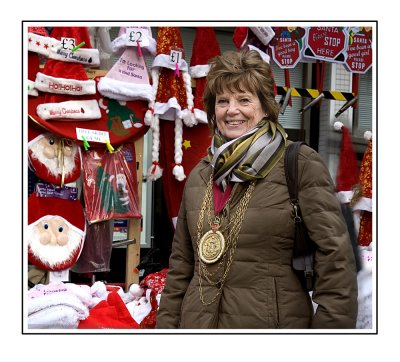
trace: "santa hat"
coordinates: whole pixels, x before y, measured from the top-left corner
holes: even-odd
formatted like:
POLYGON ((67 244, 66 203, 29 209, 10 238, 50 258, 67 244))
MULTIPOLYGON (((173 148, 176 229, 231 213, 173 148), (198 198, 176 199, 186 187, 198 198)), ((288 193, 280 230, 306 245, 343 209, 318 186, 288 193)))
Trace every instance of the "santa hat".
POLYGON ((139 55, 137 50, 132 47, 127 47, 119 59, 105 76, 101 78, 98 84, 98 90, 100 94, 106 97, 122 101, 144 100, 149 102, 154 100, 153 90, 150 84, 146 65, 143 56, 139 55))
POLYGON ((335 122, 334 126, 335 130, 342 132, 342 136, 341 147, 339 156, 339 160, 336 177, 336 187, 337 195, 341 203, 349 203, 353 196, 353 188, 358 182, 358 176, 359 172, 358 168, 357 157, 353 147, 351 136, 348 128, 344 126, 342 122, 335 122))
POLYGON ((150 180, 155 180, 162 176, 162 170, 159 165, 159 119, 175 121, 175 145, 173 173, 177 180, 181 181, 186 178, 182 165, 182 143, 183 123, 190 127, 196 124, 194 113, 194 107, 190 76, 188 72, 188 66, 184 58, 182 41, 180 31, 178 27, 159 27, 157 37, 157 55, 153 62, 152 69, 153 93, 155 97, 155 101, 150 103, 149 108, 145 117, 145 123, 150 126, 153 132, 152 161, 152 165, 147 173, 150 180))
MULTIPOLYGON (((140 37, 142 41, 139 44, 140 50, 148 53, 154 56, 156 53, 156 40, 152 36, 152 31, 150 27, 139 26, 139 27, 132 26, 130 27, 120 27, 118 35, 111 43, 111 48, 114 53, 120 54, 128 47, 128 43, 131 36, 132 31, 141 31, 140 37)), ((138 38, 137 34, 135 34, 134 38, 138 38)))
MULTIPOLYGON (((64 59, 58 60, 48 59, 42 72, 38 72, 36 77, 35 86, 40 91, 46 92, 44 103, 37 106, 37 115, 43 119, 61 120, 70 119, 80 119, 84 120, 101 118, 101 113, 97 101, 86 95, 92 95, 96 93, 96 84, 94 80, 89 80, 82 64, 68 62, 69 56, 64 59)), ((73 28, 55 27, 52 32, 52 35, 61 39, 64 45, 74 57, 76 52, 72 52, 73 48, 82 44, 81 48, 87 49, 91 48, 90 40, 87 28, 83 27, 73 28)))
MULTIPOLYGON (((27 234, 28 244, 28 258, 29 262, 41 269, 55 271, 65 270, 71 267, 79 257, 83 246, 86 232, 84 212, 81 203, 77 200, 69 200, 53 197, 38 197, 35 191, 29 196, 28 203, 28 230, 27 234), (35 235, 35 227, 39 226, 41 222, 53 219, 56 217, 62 218, 71 230, 81 237, 78 245, 74 246, 69 245, 69 241, 62 247, 67 257, 60 258, 59 251, 60 246, 49 243, 35 249, 31 247, 34 238, 38 238, 35 235), (46 248, 46 253, 40 252, 46 248)), ((46 222, 42 228, 46 229, 46 222)))
POLYGON ((96 66, 100 64, 99 53, 97 49, 92 49, 89 33, 87 27, 54 27, 50 37, 42 33, 39 34, 31 31, 31 28, 28 29, 28 50, 38 53, 52 59, 65 62, 80 63, 89 66, 96 66))
POLYGON ((139 329, 140 327, 138 323, 133 319, 121 297, 116 291, 108 293, 107 300, 103 300, 90 310, 88 318, 87 318, 79 323, 78 329, 139 329))
POLYGON ((196 34, 193 46, 192 55, 190 63, 190 73, 191 77, 196 79, 196 85, 194 99, 194 114, 197 122, 208 124, 207 115, 204 110, 203 99, 203 95, 206 83, 206 78, 208 74, 210 67, 208 63, 210 59, 221 54, 218 42, 213 27, 197 27, 196 34))
POLYGON ((35 82, 36 76, 39 71, 39 63, 40 63, 38 54, 33 52, 28 51, 28 79, 27 84, 28 96, 38 96, 38 90, 36 89, 35 82))
POLYGON ((239 50, 246 48, 250 50, 254 50, 258 52, 266 63, 269 63, 270 57, 267 53, 267 49, 270 42, 273 38, 275 34, 271 27, 236 27, 234 31, 233 37, 233 41, 236 46, 239 50))
POLYGON ((36 176, 45 181, 55 185, 63 185, 77 180, 81 174, 81 163, 82 165, 80 147, 71 140, 64 139, 59 136, 49 132, 44 132, 40 129, 35 127, 29 121, 28 126, 28 155, 29 163, 36 176), (35 151, 35 144, 43 139, 47 139, 49 143, 49 147, 58 147, 54 154, 54 158, 49 158, 49 161, 57 159, 58 168, 57 173, 51 172, 48 164, 41 162, 36 156, 35 151), (64 155, 66 150, 71 151, 71 156, 64 155))

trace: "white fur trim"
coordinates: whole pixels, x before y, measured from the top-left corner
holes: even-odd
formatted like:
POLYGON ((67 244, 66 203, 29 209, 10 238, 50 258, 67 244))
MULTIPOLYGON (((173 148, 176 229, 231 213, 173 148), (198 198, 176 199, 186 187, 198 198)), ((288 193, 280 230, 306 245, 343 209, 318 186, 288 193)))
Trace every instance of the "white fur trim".
POLYGON ((353 196, 354 192, 352 191, 340 191, 336 193, 337 197, 341 203, 345 204, 350 202, 353 196))
POLYGON ((35 87, 35 82, 31 80, 28 79, 27 83, 28 87, 28 95, 33 96, 38 96, 38 92, 36 88, 35 87))
POLYGON ((32 139, 32 140, 28 142, 28 151, 31 147, 31 146, 42 138, 46 136, 51 133, 44 133, 40 134, 36 137, 32 139))
POLYGON ((69 101, 57 103, 48 103, 40 104, 37 108, 37 112, 38 116, 45 120, 58 119, 75 119, 88 120, 97 119, 101 118, 101 114, 100 109, 96 100, 83 100, 81 101, 69 101))
POLYGON ((372 199, 370 198, 363 197, 352 207, 353 211, 358 210, 362 210, 372 212, 372 199))
POLYGON ((151 84, 140 84, 124 82, 106 76, 101 78, 98 84, 98 90, 100 94, 106 97, 113 99, 124 101, 142 100, 151 101, 153 100, 153 92, 151 84))
POLYGON ((194 114, 196 119, 198 123, 208 124, 207 115, 208 114, 204 111, 197 108, 194 109, 194 114))
POLYGON ((175 165, 172 172, 173 172, 173 174, 178 181, 183 181, 186 177, 185 173, 184 175, 184 170, 182 165, 175 165))
POLYGON ((148 170, 147 176, 148 180, 153 181, 155 181, 161 177, 163 171, 159 165, 151 165, 149 169, 148 170))
POLYGON ((168 99, 168 103, 164 103, 156 102, 154 106, 154 114, 158 114, 160 118, 166 120, 175 121, 176 117, 181 118, 181 108, 176 98, 175 97, 168 99))
POLYGON ((253 50, 257 51, 265 62, 269 64, 270 62, 270 56, 264 52, 262 51, 258 48, 254 46, 249 44, 249 45, 246 46, 250 49, 248 50, 253 50))
MULTIPOLYGON (((152 66, 152 68, 160 67, 169 68, 167 69, 175 70, 175 63, 171 62, 170 60, 170 56, 165 54, 158 54, 154 59, 152 66)), ((179 63, 178 64, 180 73, 181 72, 188 72, 188 65, 184 59, 180 59, 179 63)))
MULTIPOLYGON (((47 220, 55 218, 62 218, 70 229, 71 229, 78 234, 83 240, 86 234, 86 226, 84 226, 84 230, 81 229, 77 227, 71 223, 66 219, 61 216, 57 215, 46 215, 36 220, 29 225, 30 226, 34 226, 40 224, 41 221, 43 220, 47 220)), ((29 245, 29 240, 28 243, 29 245)))
POLYGON ((54 77, 38 72, 36 76, 35 85, 37 89, 41 91, 46 92, 57 94, 79 95, 90 94, 96 94, 96 82, 93 80, 80 80, 64 78, 59 77, 59 78, 54 77))
POLYGON ((341 130, 344 125, 342 122, 338 121, 337 120, 334 124, 334 129, 337 131, 341 131, 341 130))
POLYGON ((205 77, 207 76, 210 69, 210 65, 206 64, 208 65, 199 65, 191 66, 189 71, 192 78, 200 78, 205 77))
POLYGON ((182 119, 178 118, 176 118, 175 123, 175 127, 174 132, 175 130, 174 151, 174 161, 176 165, 174 167, 172 172, 175 177, 178 181, 183 181, 186 177, 185 173, 184 175, 184 170, 182 164, 181 166, 183 155, 182 147, 183 135, 183 124, 182 119))
POLYGON ((98 49, 86 48, 80 48, 74 52, 67 50, 62 49, 60 45, 60 47, 54 47, 50 49, 50 53, 48 57, 51 59, 60 60, 66 62, 71 62, 78 63, 95 66, 100 64, 100 60, 99 53, 98 49))
POLYGON ((372 132, 370 131, 365 131, 364 134, 364 139, 368 141, 372 139, 372 132))
POLYGON ((55 38, 47 37, 32 33, 28 32, 28 51, 31 51, 45 56, 48 57, 50 53, 50 49, 59 47, 61 44, 61 42, 55 38))
POLYGON ((198 122, 195 116, 194 112, 193 112, 188 109, 184 109, 181 114, 182 116, 183 121, 185 125, 185 126, 189 127, 193 127, 193 126, 198 124, 198 122))

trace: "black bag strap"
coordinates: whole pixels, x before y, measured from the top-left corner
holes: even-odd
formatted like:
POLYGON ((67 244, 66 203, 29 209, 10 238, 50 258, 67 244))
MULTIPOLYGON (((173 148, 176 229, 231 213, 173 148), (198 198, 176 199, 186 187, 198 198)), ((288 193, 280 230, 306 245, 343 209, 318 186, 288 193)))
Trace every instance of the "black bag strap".
POLYGON ((299 201, 298 198, 298 153, 301 146, 304 142, 299 141, 289 144, 286 150, 284 161, 285 173, 291 205, 292 205, 294 211, 295 235, 295 242, 293 252, 292 264, 294 269, 303 271, 305 279, 305 287, 308 291, 312 290, 314 273, 313 268, 313 255, 311 251, 311 246, 308 241, 309 239, 307 231, 302 219, 299 201))

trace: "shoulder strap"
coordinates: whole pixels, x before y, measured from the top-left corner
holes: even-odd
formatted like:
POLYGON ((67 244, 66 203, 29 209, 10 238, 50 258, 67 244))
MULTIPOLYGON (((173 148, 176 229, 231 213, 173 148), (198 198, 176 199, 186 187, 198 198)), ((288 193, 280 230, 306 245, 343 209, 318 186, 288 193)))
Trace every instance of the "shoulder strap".
POLYGON ((298 153, 300 146, 305 142, 298 141, 290 144, 288 146, 285 153, 284 163, 286 179, 291 202, 298 202, 298 153))

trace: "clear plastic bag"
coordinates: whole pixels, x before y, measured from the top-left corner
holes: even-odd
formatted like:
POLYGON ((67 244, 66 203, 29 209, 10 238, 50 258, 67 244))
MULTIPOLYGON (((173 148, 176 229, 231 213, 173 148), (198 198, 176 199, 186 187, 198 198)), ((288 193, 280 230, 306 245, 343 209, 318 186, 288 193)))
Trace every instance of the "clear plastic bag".
POLYGON ((89 224, 116 218, 122 219, 131 218, 142 218, 138 202, 138 192, 135 151, 133 144, 126 144, 121 146, 113 153, 108 152, 106 148, 102 149, 95 149, 83 152, 84 194, 84 198, 86 213, 86 218, 89 224))

